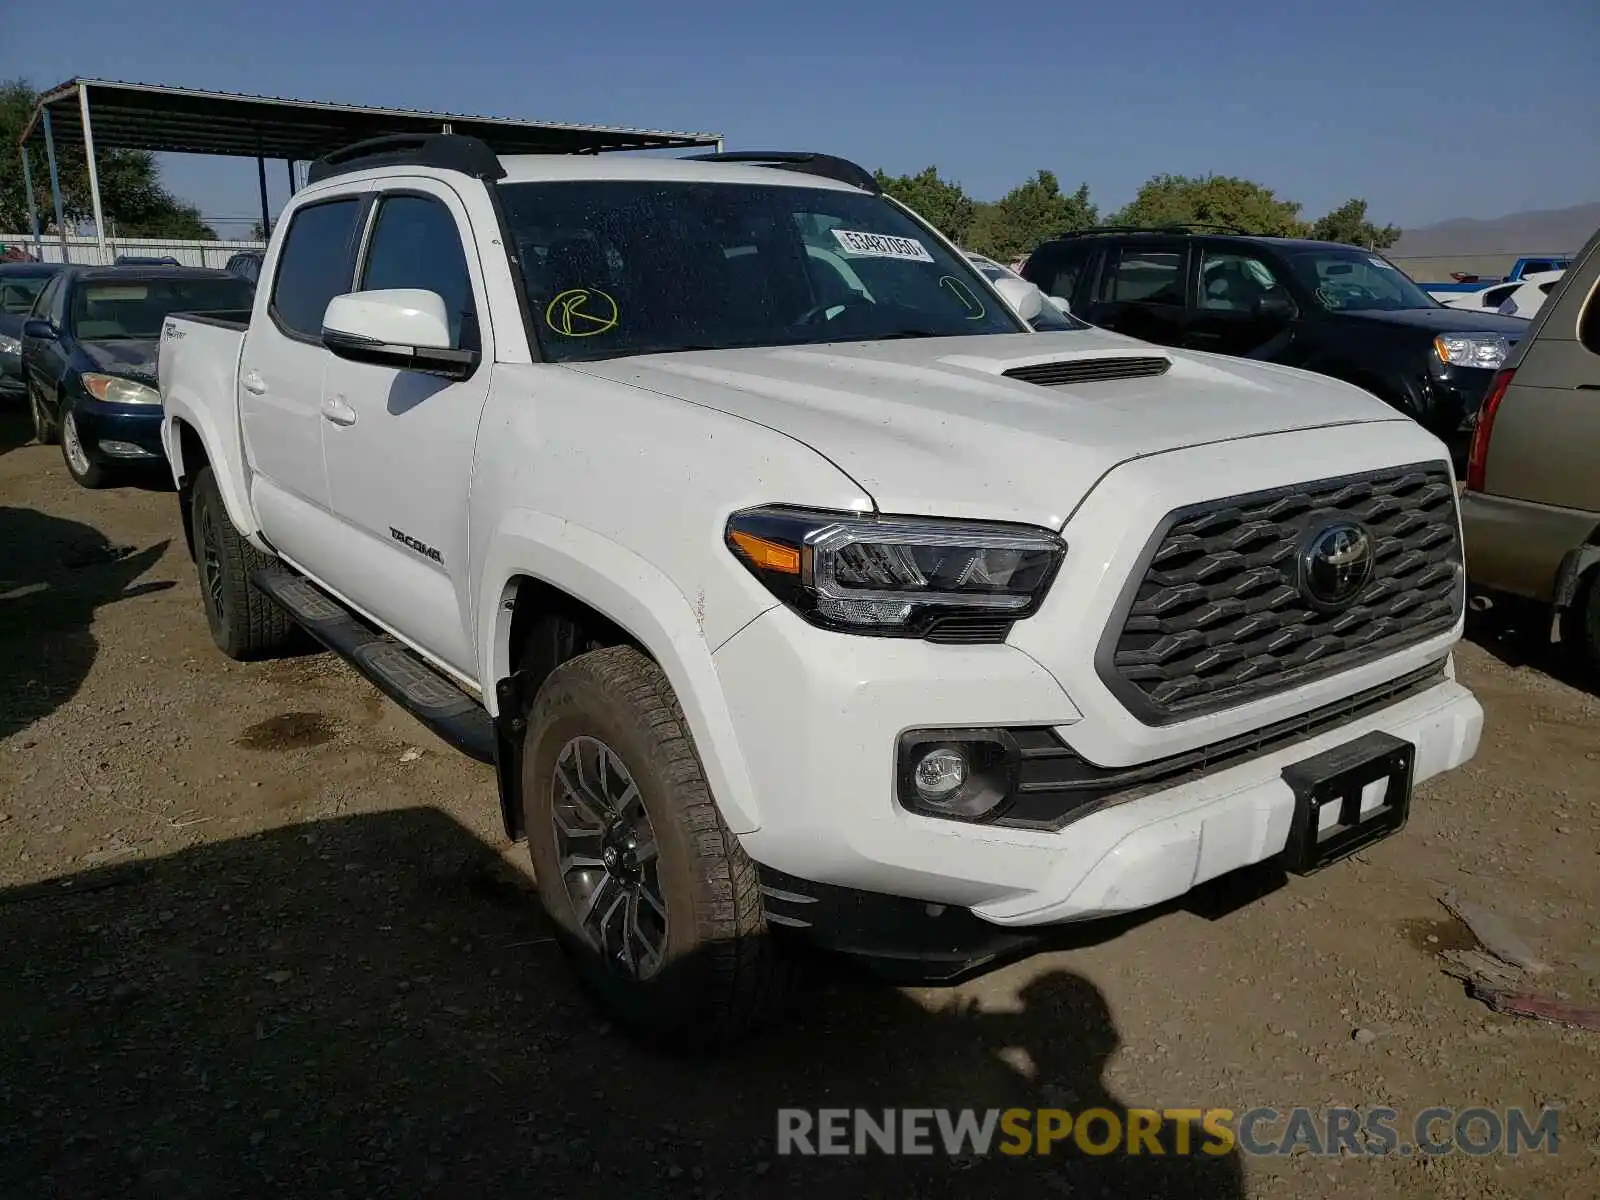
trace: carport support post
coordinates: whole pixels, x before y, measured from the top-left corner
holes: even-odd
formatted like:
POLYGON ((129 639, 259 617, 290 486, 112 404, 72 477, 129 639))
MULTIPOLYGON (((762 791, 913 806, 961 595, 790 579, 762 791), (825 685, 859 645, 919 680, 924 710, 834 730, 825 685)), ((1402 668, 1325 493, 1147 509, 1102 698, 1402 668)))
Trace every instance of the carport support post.
POLYGON ((49 108, 45 107, 42 111, 54 214, 62 251, 62 260, 64 264, 70 262, 62 198, 49 108))
POLYGON ((259 193, 261 212, 261 226, 264 240, 270 237, 269 212, 269 206, 264 155, 261 151, 261 139, 258 131, 257 138, 258 153, 257 158, 259 193))
POLYGON ((287 170, 289 194, 291 197, 295 194, 296 188, 295 160, 291 158, 285 160, 287 170))
POLYGON ((41 230, 32 180, 27 146, 23 144, 19 149, 22 165, 24 184, 27 196, 30 230, 34 243, 35 257, 42 262, 43 256, 41 230))
POLYGON ((98 247, 102 257, 108 261, 105 225, 102 209, 98 180, 96 160, 90 116, 88 88, 87 84, 79 84, 79 98, 84 144, 98 247))

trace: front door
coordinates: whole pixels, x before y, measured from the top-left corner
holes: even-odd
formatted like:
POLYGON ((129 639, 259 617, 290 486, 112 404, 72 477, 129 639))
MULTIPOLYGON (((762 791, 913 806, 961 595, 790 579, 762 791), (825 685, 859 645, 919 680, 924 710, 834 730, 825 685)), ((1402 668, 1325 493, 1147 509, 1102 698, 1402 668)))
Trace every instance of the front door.
POLYGON ((1185 327, 1182 345, 1187 348, 1236 356, 1276 360, 1286 346, 1296 308, 1283 281, 1264 258, 1238 249, 1207 246, 1202 250, 1196 301, 1185 327))
MULTIPOLYGON (((438 181, 420 178, 387 180, 373 207, 354 290, 417 288, 436 292, 444 299, 454 347, 482 352, 477 371, 463 382, 419 372, 330 358, 323 389, 322 444, 333 510, 341 525, 343 567, 339 576, 346 599, 460 677, 476 678, 472 633, 467 510, 479 419, 488 395, 493 360, 492 327, 478 315, 487 312, 483 277, 476 255, 464 251, 478 244, 464 205, 453 189, 438 181)), ((486 243, 499 237, 494 231, 481 232, 486 243)))

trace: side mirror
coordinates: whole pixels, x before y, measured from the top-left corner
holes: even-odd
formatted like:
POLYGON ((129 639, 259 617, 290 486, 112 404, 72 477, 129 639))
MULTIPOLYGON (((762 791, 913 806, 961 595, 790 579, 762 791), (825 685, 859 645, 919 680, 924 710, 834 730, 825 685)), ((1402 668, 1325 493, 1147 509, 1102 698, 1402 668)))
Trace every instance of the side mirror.
POLYGON ((1256 316, 1277 321, 1287 321, 1292 319, 1298 314, 1294 301, 1280 288, 1268 291, 1259 296, 1255 302, 1254 309, 1256 316))
POLYGON ((1019 278, 1003 277, 993 282, 994 288, 1021 319, 1030 323, 1039 316, 1043 305, 1043 295, 1037 286, 1019 278))
POLYGON ((24 337, 39 340, 57 340, 57 331, 48 319, 38 318, 32 318, 24 322, 22 333, 24 337))
POLYGON ((438 293, 421 289, 390 289, 349 293, 336 296, 329 302, 323 319, 322 342, 331 353, 348 360, 459 379, 467 378, 475 371, 481 355, 476 351, 453 348, 444 300, 438 293))

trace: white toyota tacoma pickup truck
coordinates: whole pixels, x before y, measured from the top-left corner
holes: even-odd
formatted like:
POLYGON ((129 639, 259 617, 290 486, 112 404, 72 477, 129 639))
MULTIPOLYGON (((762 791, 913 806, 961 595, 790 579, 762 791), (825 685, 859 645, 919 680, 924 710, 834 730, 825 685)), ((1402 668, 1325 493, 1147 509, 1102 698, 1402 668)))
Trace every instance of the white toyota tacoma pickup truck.
POLYGON ((1451 665, 1465 604, 1456 493, 1444 445, 1359 388, 1279 366, 1153 347, 1041 311, 1032 285, 989 284, 953 246, 849 163, 823 155, 497 157, 479 141, 439 135, 365 143, 319 161, 271 235, 252 312, 168 319, 158 360, 166 442, 216 644, 235 659, 270 655, 300 624, 452 743, 497 766, 506 833, 527 840, 540 894, 581 979, 613 1018, 637 1032, 719 1043, 745 1032, 780 993, 789 936, 951 979, 1018 949, 1038 927, 1154 906, 1225 872, 1277 857, 1293 872, 1311 871, 1403 826, 1415 786, 1474 755, 1483 716, 1451 665))

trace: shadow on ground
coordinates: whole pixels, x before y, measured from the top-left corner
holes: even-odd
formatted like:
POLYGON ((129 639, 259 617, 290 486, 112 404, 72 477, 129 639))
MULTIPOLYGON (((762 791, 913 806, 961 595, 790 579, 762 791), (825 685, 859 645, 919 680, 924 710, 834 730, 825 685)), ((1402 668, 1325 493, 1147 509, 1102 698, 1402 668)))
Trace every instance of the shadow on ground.
POLYGON ((0 740, 24 729, 74 696, 94 662, 98 646, 91 630, 96 611, 104 604, 173 587, 171 581, 134 582, 161 558, 168 544, 166 540, 142 550, 115 545, 93 527, 24 508, 0 506, 0 671, 0 740))
POLYGON ((28 444, 33 440, 32 422, 24 400, 0 397, 0 456, 28 444))
POLYGON ((1015 1012, 929 1011, 892 988, 824 977, 807 996, 799 1021, 732 1057, 699 1062, 644 1052, 601 1025, 574 989, 531 890, 486 846, 441 813, 420 809, 324 821, 0 892, 0 1111, 0 1193, 44 1197, 303 1195, 320 1197, 557 1195, 566 1196, 1039 1196, 1240 1197, 1239 1163, 1231 1156, 988 1158, 780 1158, 775 1152, 778 1108, 1101 1107, 1123 1112, 1100 1078, 1118 1039, 1104 999, 1088 980, 1060 970, 1033 980, 1015 1012))

